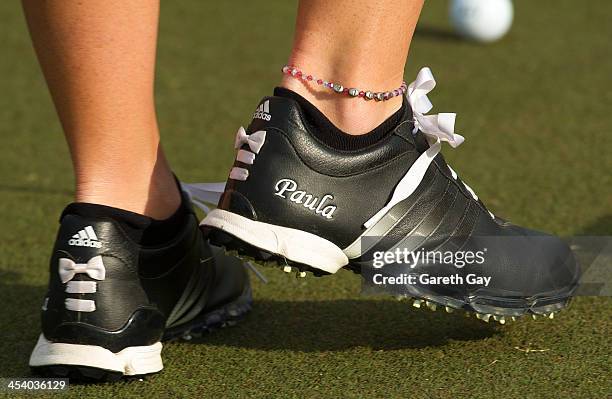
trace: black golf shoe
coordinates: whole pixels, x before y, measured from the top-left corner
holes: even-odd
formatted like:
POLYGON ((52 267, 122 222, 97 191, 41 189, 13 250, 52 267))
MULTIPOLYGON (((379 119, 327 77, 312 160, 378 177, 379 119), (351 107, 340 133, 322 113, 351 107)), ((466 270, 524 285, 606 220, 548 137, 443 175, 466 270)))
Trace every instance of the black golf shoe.
POLYGON ((51 258, 49 287, 42 308, 42 332, 28 362, 33 372, 44 376, 67 377, 80 380, 111 381, 126 376, 138 376, 159 372, 162 368, 162 341, 174 338, 189 338, 228 324, 233 324, 247 313, 251 306, 251 293, 247 274, 241 261, 225 255, 220 248, 211 247, 201 234, 196 216, 184 195, 183 203, 186 208, 184 221, 173 237, 151 246, 137 244, 119 222, 111 217, 86 217, 72 212, 73 206, 66 208, 61 218, 61 224, 51 258))
POLYGON ((478 317, 486 320, 493 318, 501 322, 526 313, 550 315, 566 305, 577 286, 579 269, 569 248, 558 238, 516 226, 492 214, 474 192, 447 164, 439 150, 444 141, 456 148, 464 139, 454 132, 454 114, 424 115, 432 108, 426 94, 436 85, 431 72, 425 67, 408 89, 400 122, 381 139, 362 148, 350 150, 336 148, 322 139, 298 102, 285 96, 266 97, 260 103, 248 128, 239 130, 235 144, 238 153, 218 205, 201 223, 212 243, 257 261, 278 266, 289 272, 294 268, 303 276, 308 270, 316 275, 331 274, 344 267, 362 273, 366 286, 379 287, 396 295, 416 298, 415 307, 425 303, 431 308, 462 309, 477 312, 478 317))

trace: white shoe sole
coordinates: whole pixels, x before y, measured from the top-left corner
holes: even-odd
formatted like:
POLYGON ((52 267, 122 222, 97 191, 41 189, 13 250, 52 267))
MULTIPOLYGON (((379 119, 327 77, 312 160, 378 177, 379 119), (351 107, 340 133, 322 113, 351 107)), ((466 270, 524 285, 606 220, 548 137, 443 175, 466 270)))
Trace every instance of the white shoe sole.
POLYGON ((50 342, 41 334, 31 355, 29 365, 33 367, 60 365, 67 365, 82 366, 118 372, 126 376, 141 375, 159 372, 163 367, 161 356, 162 344, 158 342, 149 346, 140 346, 128 347, 116 353, 99 346, 50 342))
POLYGON ((271 253, 282 256, 292 261, 304 264, 332 274, 348 264, 348 258, 340 248, 331 242, 314 234, 299 230, 251 220, 247 218, 234 213, 219 209, 213 209, 202 221, 200 225, 217 228, 253 246, 271 253))

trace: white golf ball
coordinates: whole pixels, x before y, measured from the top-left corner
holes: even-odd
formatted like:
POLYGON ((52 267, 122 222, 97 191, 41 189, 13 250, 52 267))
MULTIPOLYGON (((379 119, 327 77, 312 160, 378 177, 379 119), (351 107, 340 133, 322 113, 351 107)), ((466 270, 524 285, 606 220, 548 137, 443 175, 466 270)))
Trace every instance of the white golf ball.
POLYGON ((511 26, 513 18, 513 5, 511 0, 452 0, 450 7, 450 18, 452 23, 455 27, 459 34, 470 39, 482 42, 491 42, 499 39, 507 33, 511 26))

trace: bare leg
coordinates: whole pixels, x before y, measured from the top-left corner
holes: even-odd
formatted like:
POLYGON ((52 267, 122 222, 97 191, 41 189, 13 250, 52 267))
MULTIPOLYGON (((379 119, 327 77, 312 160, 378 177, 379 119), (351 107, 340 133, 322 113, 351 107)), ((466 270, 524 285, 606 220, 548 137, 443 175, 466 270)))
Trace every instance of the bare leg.
POLYGON ((170 216, 177 208, 181 199, 161 148, 154 104, 153 88, 159 6, 159 0, 110 0, 85 2, 74 0, 41 1, 37 0, 22 0, 34 45, 70 147, 76 178, 76 201, 102 204, 124 209, 161 219, 170 216))
MULTIPOLYGON (((424 0, 333 0, 301 0, 299 4, 295 37, 289 63, 319 77, 351 87, 381 91, 393 90, 401 84, 410 43, 424 0)), ((401 106, 401 96, 383 102, 365 101, 336 94, 320 86, 311 84, 307 85, 296 79, 284 76, 282 86, 297 92, 314 104, 341 130, 353 134, 363 134, 377 126, 396 111, 401 106)))

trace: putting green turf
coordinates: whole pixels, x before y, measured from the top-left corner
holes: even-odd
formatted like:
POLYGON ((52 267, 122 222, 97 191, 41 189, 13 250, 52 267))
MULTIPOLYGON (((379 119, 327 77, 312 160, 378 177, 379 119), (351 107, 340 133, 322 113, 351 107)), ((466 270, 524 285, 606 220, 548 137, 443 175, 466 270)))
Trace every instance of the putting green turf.
MULTIPOLYGON (((393 299, 361 296, 359 279, 347 271, 324 279, 297 279, 266 268, 269 285, 254 281, 256 308, 241 325, 207 336, 199 343, 172 343, 165 345, 165 371, 142 382, 135 381, 103 386, 73 386, 67 394, 73 397, 408 397, 439 398, 478 397, 553 397, 600 398, 612 396, 610 353, 611 299, 580 297, 554 320, 521 320, 501 328, 459 315, 417 310, 393 299)), ((436 112, 457 111, 457 130, 466 136, 466 143, 456 150, 444 149, 448 160, 494 212, 520 224, 562 235, 612 235, 612 54, 610 49, 612 2, 604 0, 581 2, 570 0, 516 1, 516 19, 509 37, 489 47, 466 43, 449 35, 445 1, 427 2, 412 48, 405 79, 411 80, 422 65, 431 65, 439 84, 431 96, 436 112)), ((160 123, 167 153, 177 173, 186 181, 224 180, 233 156, 233 137, 240 124, 247 124, 257 101, 277 83, 290 46, 295 4, 291 1, 258 1, 206 2, 187 0, 179 2, 163 2, 157 85, 160 123)), ((39 310, 47 279, 47 261, 61 209, 70 201, 73 183, 69 158, 54 111, 32 51, 17 1, 0 2, 0 149, 0 377, 28 376, 27 358, 39 332, 39 310)))

